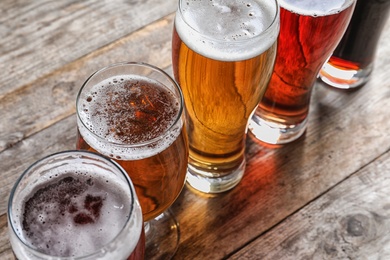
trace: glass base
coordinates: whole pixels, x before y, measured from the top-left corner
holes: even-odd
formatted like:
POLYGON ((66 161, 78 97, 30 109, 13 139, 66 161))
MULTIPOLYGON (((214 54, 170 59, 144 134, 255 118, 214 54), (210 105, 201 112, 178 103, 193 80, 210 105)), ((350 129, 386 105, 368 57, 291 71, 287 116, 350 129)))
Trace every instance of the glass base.
POLYGON ((246 162, 245 157, 240 165, 236 168, 227 173, 225 172, 223 176, 210 177, 213 173, 207 172, 194 166, 190 164, 188 165, 187 178, 187 183, 193 188, 198 191, 206 193, 219 193, 227 191, 235 187, 239 183, 243 176, 245 169, 246 162))
POLYGON ((145 255, 145 259, 171 259, 175 254, 178 248, 180 237, 180 232, 179 225, 171 211, 169 209, 155 218, 151 220, 144 223, 146 242, 145 255))
POLYGON ((288 125, 273 121, 264 119, 258 115, 254 114, 251 119, 249 123, 249 129, 254 136, 261 141, 266 143, 273 144, 285 144, 294 141, 300 137, 305 132, 307 124, 307 118, 299 124, 294 124, 288 125))
POLYGON ((326 63, 321 70, 319 74, 320 79, 325 83, 333 87, 340 89, 352 89, 360 87, 366 83, 369 79, 372 71, 372 64, 363 69, 354 70, 349 68, 343 68, 334 66, 329 63, 326 63))

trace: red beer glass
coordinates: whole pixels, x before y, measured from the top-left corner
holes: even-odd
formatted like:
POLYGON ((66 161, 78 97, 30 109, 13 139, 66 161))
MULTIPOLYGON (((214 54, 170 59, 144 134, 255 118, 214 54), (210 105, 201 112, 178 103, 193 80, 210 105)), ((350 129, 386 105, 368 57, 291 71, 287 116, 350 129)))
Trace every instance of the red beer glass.
POLYGON ((142 212, 133 185, 126 172, 115 162, 98 154, 84 151, 66 151, 50 155, 32 164, 19 178, 11 191, 8 208, 8 224, 10 241, 15 257, 20 260, 53 259, 94 259, 143 259, 145 244, 143 228, 142 212))
POLYGON ((275 67, 270 82, 264 95, 249 124, 249 128, 255 137, 264 142, 274 144, 281 144, 293 141, 300 137, 306 129, 311 93, 320 69, 333 52, 343 35, 350 21, 355 5, 355 0, 280 0, 281 13, 280 18, 281 23, 275 67))

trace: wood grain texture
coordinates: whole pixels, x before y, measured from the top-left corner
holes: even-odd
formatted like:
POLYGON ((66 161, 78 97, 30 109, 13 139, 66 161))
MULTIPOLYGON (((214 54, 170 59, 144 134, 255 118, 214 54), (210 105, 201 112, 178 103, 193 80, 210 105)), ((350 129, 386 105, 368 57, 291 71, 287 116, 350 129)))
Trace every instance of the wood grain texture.
MULTIPOLYGON (((9 0, 1 2, 0 15, 0 64, 2 64, 0 71, 0 98, 9 93, 69 63, 86 55, 93 51, 124 37, 129 34, 175 11, 177 6, 177 0, 129 0, 95 1, 91 0, 83 1, 76 0, 58 1, 39 0, 35 1, 18 1, 9 0)), ((121 60, 132 60, 131 53, 121 56, 121 60)))
POLYGON ((7 219, 7 215, 3 214, 5 215, 0 215, 0 259, 5 260, 12 259, 15 257, 13 257, 10 244, 8 240, 8 234, 7 219))
POLYGON ((162 68, 166 68, 170 66, 171 58, 171 47, 170 40, 172 28, 172 20, 173 16, 172 14, 138 31, 108 45, 82 58, 64 66, 61 70, 57 70, 22 87, 0 98, 0 111, 2 111, 2 115, 0 127, 0 152, 12 146, 18 142, 62 119, 74 113, 75 113, 75 102, 78 91, 87 77, 95 71, 103 67, 113 63, 127 61, 140 61, 153 64, 162 68))
POLYGON ((386 154, 367 166, 339 185, 332 189, 319 199, 311 203, 299 212, 288 218, 281 224, 260 238, 256 240, 243 250, 234 255, 231 259, 341 259, 390 259, 390 201, 390 152, 386 154))

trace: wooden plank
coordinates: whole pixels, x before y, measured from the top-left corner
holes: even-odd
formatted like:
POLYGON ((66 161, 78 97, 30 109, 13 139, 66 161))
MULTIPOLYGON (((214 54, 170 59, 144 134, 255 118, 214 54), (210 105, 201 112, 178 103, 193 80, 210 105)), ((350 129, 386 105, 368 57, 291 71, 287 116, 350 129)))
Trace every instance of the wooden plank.
POLYGON ((8 238, 7 216, 7 214, 6 216, 5 214, 0 216, 0 259, 4 260, 13 259, 14 259, 11 249, 11 247, 8 238))
MULTIPOLYGON (((82 1, 77 0, 61 1, 48 1, 44 0, 30 1, 10 1, 1 2, 0 15, 0 98, 9 93, 75 60, 84 56, 93 51, 119 39, 175 11, 177 6, 177 1, 146 0, 82 1)), ((134 60, 132 48, 128 48, 120 60, 134 60)), ((137 46, 133 50, 138 51, 137 46)), ((144 44, 139 41, 139 45, 144 44)))
POLYGON ((383 156, 328 192, 323 196, 307 206, 264 235, 257 239, 243 250, 234 255, 231 259, 320 259, 390 259, 390 152, 383 156))
MULTIPOLYGON (((176 259, 193 259, 197 258, 216 259, 227 257, 252 241, 329 190, 390 149, 390 138, 384 130, 390 127, 390 115, 386 112, 390 97, 388 87, 390 83, 386 74, 390 67, 389 56, 390 49, 381 47, 379 52, 378 67, 371 82, 361 90, 351 93, 338 92, 319 86, 314 93, 308 131, 304 137, 296 142, 282 147, 266 147, 249 138, 247 151, 248 167, 243 180, 234 190, 214 196, 199 195, 186 188, 172 208, 181 224, 182 240, 176 259)), ((44 129, 33 131, 19 142, 12 145, 0 154, 2 177, 0 181, 0 187, 9 187, 26 167, 35 160, 52 152, 72 148, 75 136, 75 118, 71 111, 67 118, 54 120, 44 129)), ((9 190, 0 189, 0 215, 5 213, 5 203, 9 190)), ((95 53, 100 57, 108 57, 109 50, 95 53)), ((82 62, 74 68, 69 67, 70 71, 84 69, 82 62)), ((0 248, 7 248, 3 241, 0 241, 0 248)), ((62 73, 68 74, 68 69, 64 69, 62 73)), ((94 66, 103 65, 91 62, 94 66)), ((384 39, 390 40, 388 34, 384 39)), ((48 122, 47 118, 41 122, 48 122)))
POLYGON ((70 115, 75 113, 75 102, 77 93, 80 87, 90 74, 99 69, 112 63, 121 62, 128 58, 129 61, 141 61, 153 64, 162 68, 166 68, 170 66, 171 60, 171 44, 170 40, 172 28, 173 16, 172 14, 128 36, 102 48, 80 59, 65 66, 60 70, 55 71, 50 74, 31 83, 0 98, 0 110, 2 115, 0 127, 0 152, 33 134, 70 115))

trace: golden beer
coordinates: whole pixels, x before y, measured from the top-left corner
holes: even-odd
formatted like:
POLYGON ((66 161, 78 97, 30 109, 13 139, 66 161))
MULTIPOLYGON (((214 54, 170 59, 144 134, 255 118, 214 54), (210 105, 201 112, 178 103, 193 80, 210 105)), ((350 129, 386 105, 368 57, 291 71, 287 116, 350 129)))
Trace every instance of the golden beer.
POLYGON ((240 180, 245 168, 245 138, 248 121, 262 96, 272 73, 276 52, 276 39, 279 31, 278 8, 277 3, 263 3, 256 1, 238 2, 225 4, 221 1, 197 1, 186 3, 179 2, 179 8, 176 14, 172 40, 172 59, 174 75, 182 90, 186 104, 189 141, 190 147, 189 172, 187 181, 196 189, 206 192, 220 192, 233 188, 240 180), (201 186, 197 181, 204 182, 201 186))

